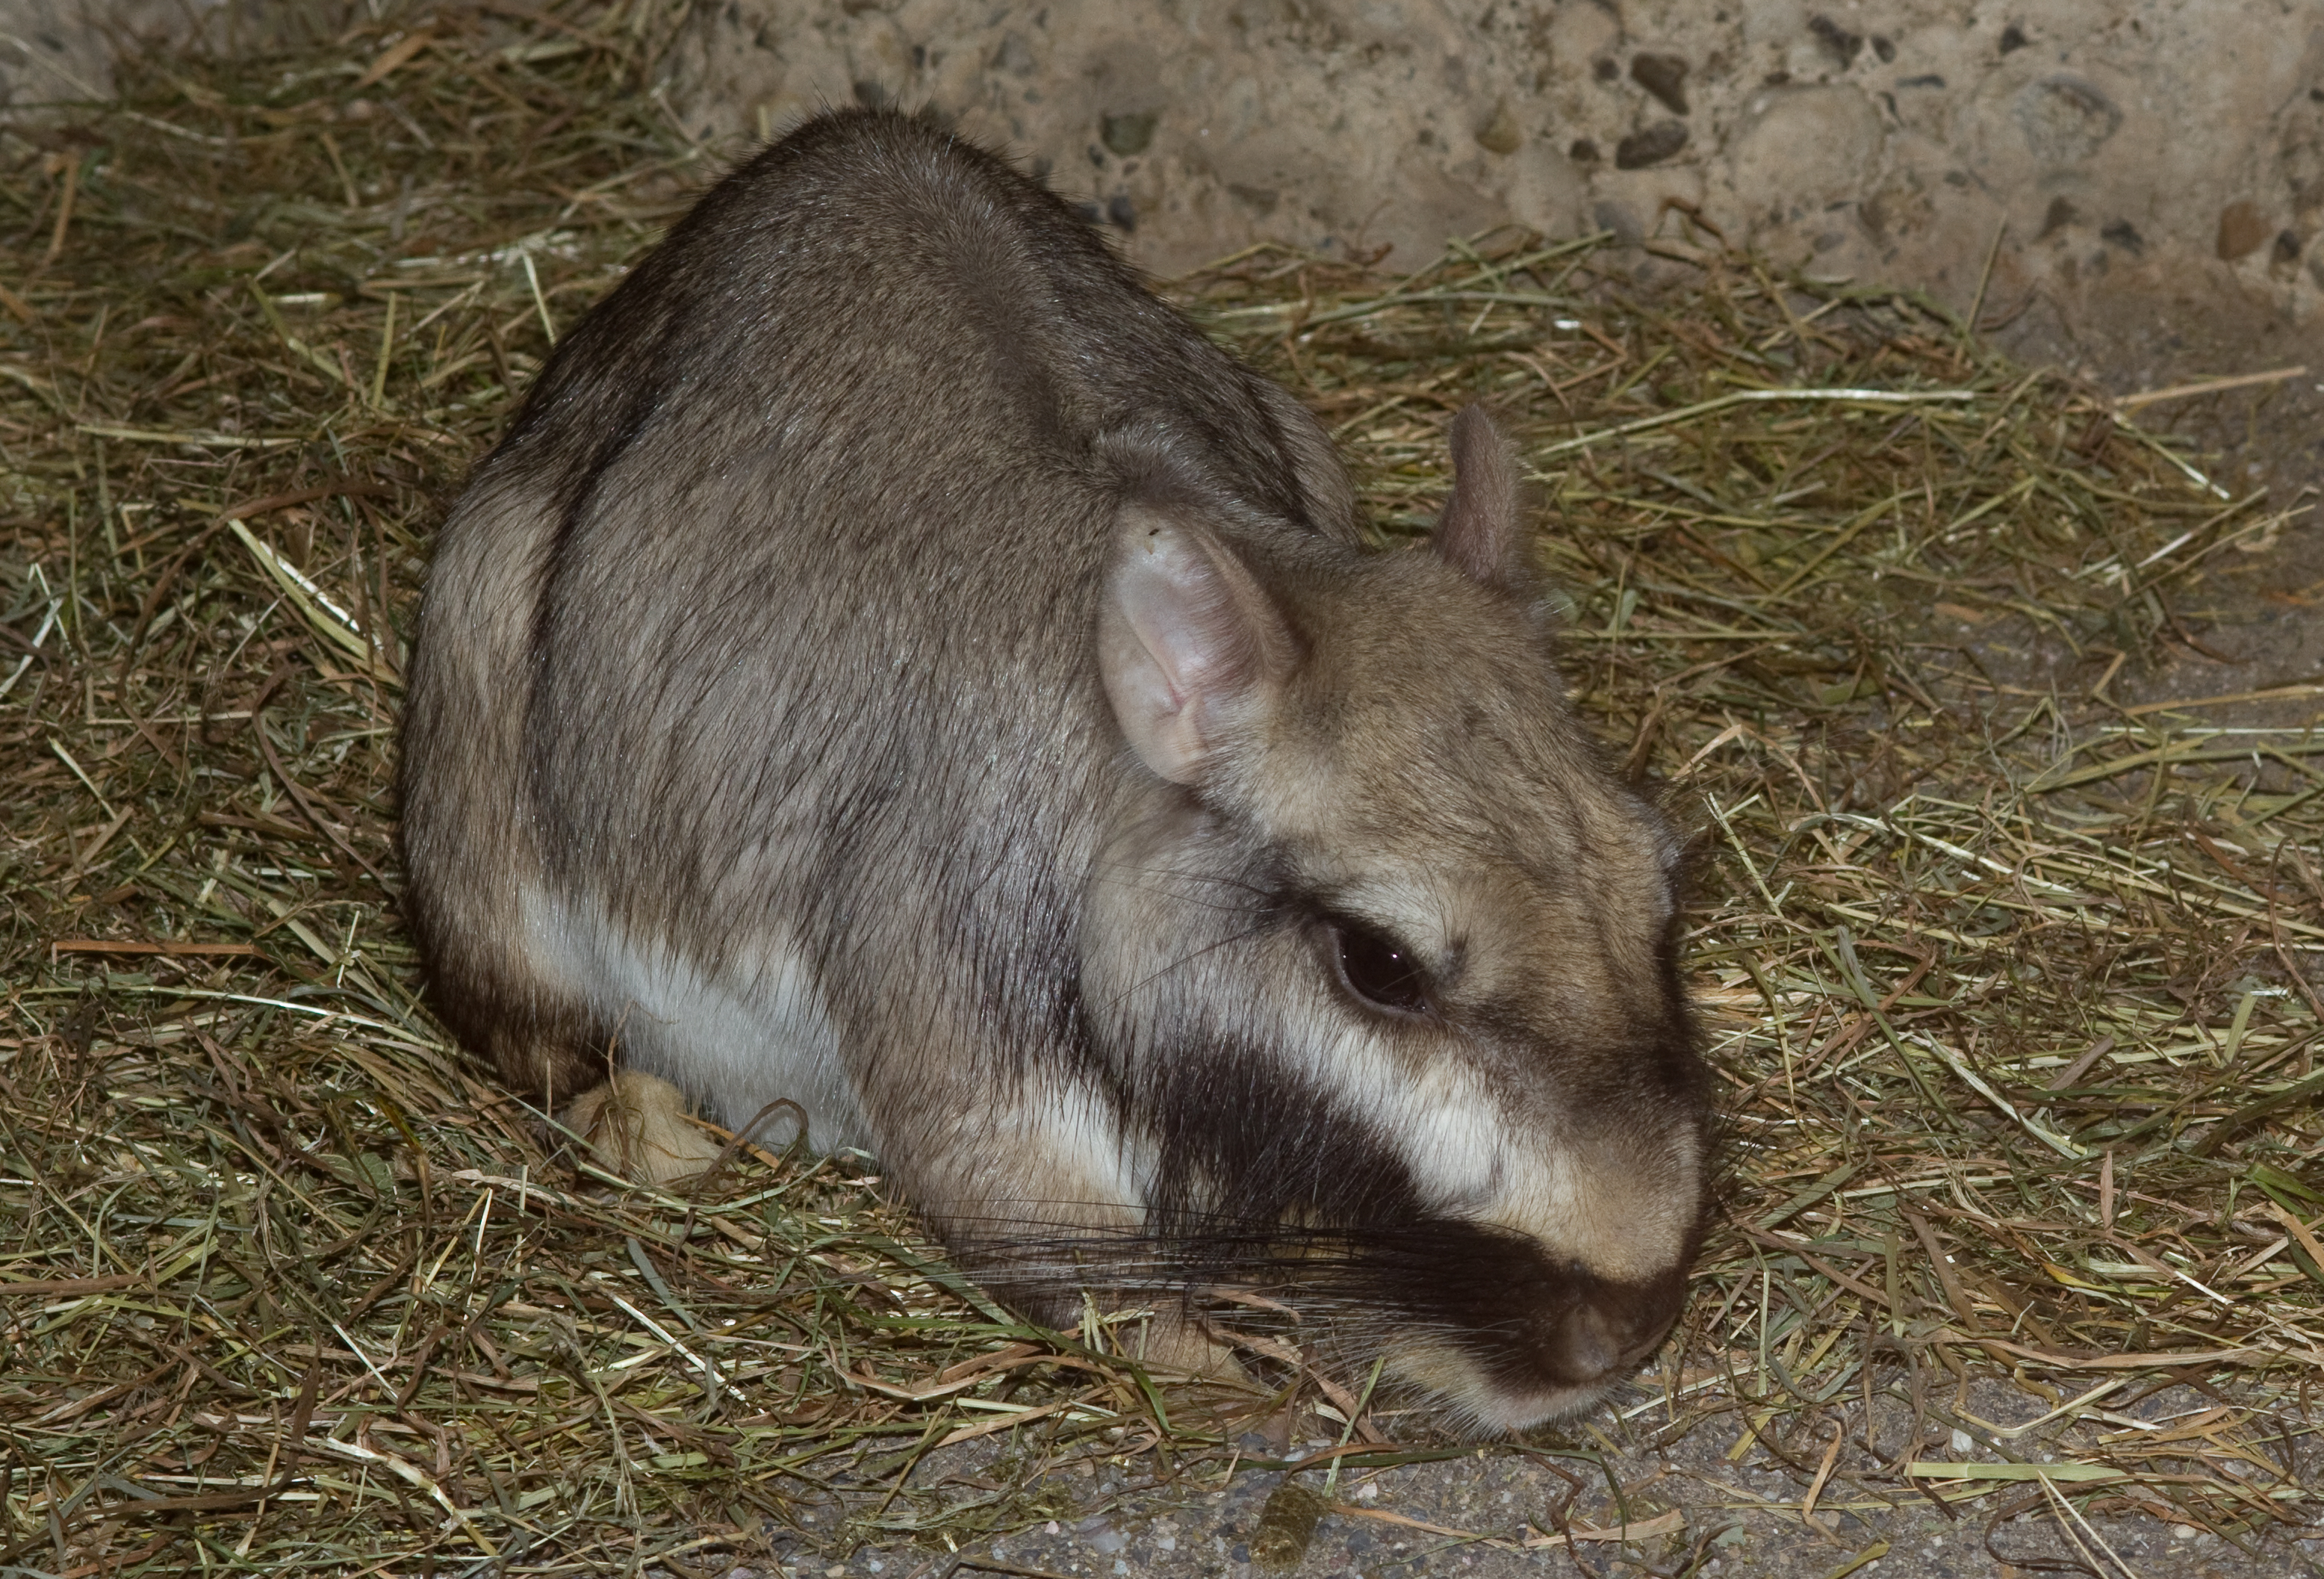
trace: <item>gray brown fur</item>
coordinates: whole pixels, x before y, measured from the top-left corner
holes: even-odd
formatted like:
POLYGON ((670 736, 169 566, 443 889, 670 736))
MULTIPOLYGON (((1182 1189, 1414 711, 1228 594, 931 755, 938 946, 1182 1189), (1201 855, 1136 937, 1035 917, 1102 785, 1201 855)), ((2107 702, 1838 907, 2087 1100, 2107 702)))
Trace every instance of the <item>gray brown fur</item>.
POLYGON ((621 1061, 675 1082, 736 1127, 777 1096, 804 1104, 818 1144, 862 1144, 970 1257, 1102 1235, 1165 1284, 1284 1278, 1323 1288, 1404 1373, 1480 1426, 1509 1426, 1584 1405, 1657 1341, 1677 1307, 1704 1209, 1703 1088, 1674 958, 1674 839, 1648 804, 1613 776, 1563 696, 1506 447, 1479 412, 1455 425, 1456 489, 1432 552, 1365 552, 1348 476, 1314 420, 1280 389, 1221 355, 1041 187, 921 119, 853 112, 816 120, 724 180, 569 337, 447 523, 420 623, 403 744, 407 905, 446 1020, 522 1088, 577 1094, 621 1061), (1417 1011, 1368 1002, 1347 973, 1377 931, 1425 970, 1417 1011))

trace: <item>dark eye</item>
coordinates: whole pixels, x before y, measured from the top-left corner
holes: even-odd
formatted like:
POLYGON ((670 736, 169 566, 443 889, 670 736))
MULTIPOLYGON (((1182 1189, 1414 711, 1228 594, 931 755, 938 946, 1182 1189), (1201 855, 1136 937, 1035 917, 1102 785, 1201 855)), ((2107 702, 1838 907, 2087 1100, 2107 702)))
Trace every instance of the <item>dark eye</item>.
POLYGON ((1360 924, 1334 919, 1327 924, 1340 978, 1350 992, 1376 1008, 1406 1014, 1425 1014, 1430 1011, 1426 977, 1419 962, 1402 946, 1360 924))

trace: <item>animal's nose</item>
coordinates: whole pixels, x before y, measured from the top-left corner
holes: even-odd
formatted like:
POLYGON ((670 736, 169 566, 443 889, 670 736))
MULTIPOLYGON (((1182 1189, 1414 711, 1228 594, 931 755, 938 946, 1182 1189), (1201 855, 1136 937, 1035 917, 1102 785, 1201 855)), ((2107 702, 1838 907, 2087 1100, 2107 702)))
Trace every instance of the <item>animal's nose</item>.
POLYGON ((1683 1278, 1672 1278, 1644 1284, 1615 1283, 1594 1279, 1554 1326, 1548 1343, 1550 1368, 1571 1385, 1589 1385, 1610 1379, 1640 1362, 1662 1342, 1678 1315, 1685 1293, 1683 1278))

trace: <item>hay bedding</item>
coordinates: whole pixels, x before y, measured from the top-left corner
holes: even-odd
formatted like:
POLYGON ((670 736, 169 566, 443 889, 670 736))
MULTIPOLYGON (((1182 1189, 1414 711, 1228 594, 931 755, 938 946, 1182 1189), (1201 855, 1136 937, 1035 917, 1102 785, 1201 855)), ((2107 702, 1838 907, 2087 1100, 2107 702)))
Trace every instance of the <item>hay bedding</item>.
MULTIPOLYGON (((1023 1329, 952 1274, 855 1168, 747 1155, 687 1197, 622 1189, 545 1146, 540 1121, 459 1057, 425 1014, 395 915, 389 759, 402 645, 433 522, 550 344, 718 167, 641 89, 679 13, 641 3, 410 18, 234 58, 132 56, 120 102, 0 136, 0 1563, 57 1574, 280 1569, 718 1570, 756 1554, 917 1541, 935 1554, 1058 1511, 1056 1469, 1080 1460, 1213 1484, 1232 1467, 1231 1419, 1115 1363, 1102 1323, 1067 1335, 1023 1329), (927 1455, 967 1441, 1006 1454, 939 1477, 927 1455)), ((1704 1427, 1800 1470, 1793 1516, 1844 1497, 1996 1513, 2145 1510, 2233 1537, 2318 1519, 2304 1391, 2324 1358, 2317 990, 2324 931, 2318 737, 2190 705, 2115 706, 2110 683, 2187 632, 2176 608, 2221 556, 2265 546, 2282 522, 2056 378, 2005 366, 1924 303, 1790 279, 1675 239, 1659 249, 1679 285, 1642 292, 1599 238, 1545 248, 1504 236, 1462 248, 1410 281, 1271 250, 1230 261, 1176 291, 1222 338, 1296 388, 1351 448, 1384 534, 1418 531, 1442 485, 1443 423, 1462 401, 1491 398, 1539 469, 1583 703, 1637 764, 1672 777, 1704 846, 1693 960, 1729 1122, 1730 1188, 1681 1337, 1618 1408, 1663 1441, 1704 1427), (1969 1376, 2006 1377, 2025 1398, 2010 1422, 1967 1413, 1969 1376), (2209 1395, 2168 1419, 2142 1399, 2172 1384, 2209 1395), (1909 1403, 1908 1428, 1872 1430, 1875 1398, 1909 1403)), ((1428 1441, 1425 1419, 1377 1406, 1348 1473, 1428 1441)), ((1285 1392, 1358 1403, 1286 1363, 1285 1392)), ((1591 1455, 1594 1427, 1529 1449, 1591 1455)))

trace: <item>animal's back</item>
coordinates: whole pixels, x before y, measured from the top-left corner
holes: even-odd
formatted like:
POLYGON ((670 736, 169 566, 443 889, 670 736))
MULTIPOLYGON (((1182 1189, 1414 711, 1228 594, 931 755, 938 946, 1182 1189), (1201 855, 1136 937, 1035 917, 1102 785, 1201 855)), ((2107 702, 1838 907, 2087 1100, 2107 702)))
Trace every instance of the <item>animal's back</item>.
POLYGON ((1097 592, 1115 513, 1105 437, 1139 429, 1199 457, 1218 492, 1342 540, 1353 531, 1344 476, 1286 397, 1213 349, 1046 189, 921 119, 852 113, 816 123, 728 177, 565 343, 443 532, 413 675, 404 804, 411 910, 453 1028, 521 1080, 570 1093, 602 1079, 606 1042, 648 1070, 667 1037, 786 1046, 737 1086, 807 1101, 824 1142, 875 1140, 836 1070, 845 1057, 1040 1056, 1075 1039, 1072 919, 1120 749, 1089 654, 1097 592))

